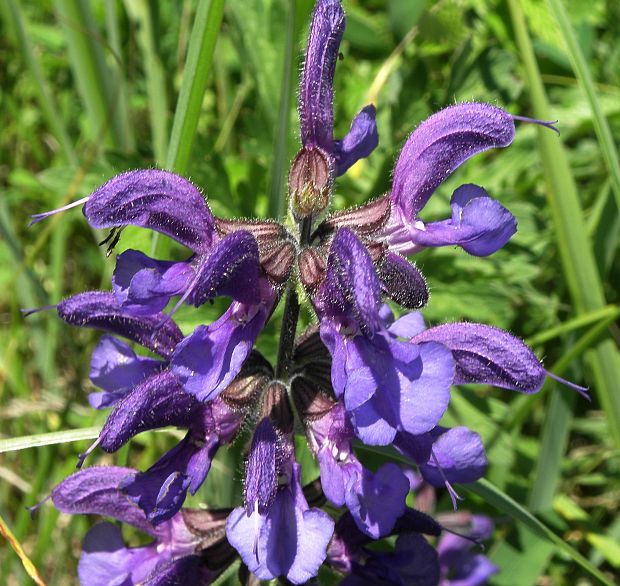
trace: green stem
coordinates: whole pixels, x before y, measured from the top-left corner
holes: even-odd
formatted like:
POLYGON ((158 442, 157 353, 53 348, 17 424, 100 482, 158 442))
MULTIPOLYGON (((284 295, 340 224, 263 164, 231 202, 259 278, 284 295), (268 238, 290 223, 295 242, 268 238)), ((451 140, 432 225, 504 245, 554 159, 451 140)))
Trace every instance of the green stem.
POLYGON ((299 301, 294 284, 290 284, 287 289, 281 327, 276 370, 275 375, 277 379, 286 380, 289 374, 294 348, 294 343, 300 308, 299 301))

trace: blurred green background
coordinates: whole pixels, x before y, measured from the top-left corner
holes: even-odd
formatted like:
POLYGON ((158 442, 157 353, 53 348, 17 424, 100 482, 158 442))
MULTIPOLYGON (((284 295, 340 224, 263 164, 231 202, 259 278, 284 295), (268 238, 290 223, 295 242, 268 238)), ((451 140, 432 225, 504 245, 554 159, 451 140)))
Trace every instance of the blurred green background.
MULTIPOLYGON (((430 250, 416 257, 431 287, 431 301, 423 313, 430 323, 467 319, 499 326, 527 339, 550 371, 591 388, 591 404, 551 380, 535 397, 474 387, 455 390, 446 423, 466 424, 483 436, 490 460, 487 483, 457 489, 466 498, 460 508, 492 515, 498 527, 486 553, 503 571, 491 580, 493 585, 573 585, 613 581, 620 567, 620 459, 620 343, 618 286, 620 218, 620 167, 615 145, 620 141, 620 3, 613 0, 444 0, 343 0, 348 20, 335 80, 336 135, 344 135, 354 114, 369 101, 377 104, 380 147, 336 183, 334 203, 338 209, 386 192, 398 150, 413 127, 434 111, 456 101, 479 100, 493 103, 519 115, 558 120, 562 135, 521 123, 513 146, 474 157, 440 188, 423 212, 425 221, 447 217, 452 190, 465 181, 480 184, 518 217, 519 231, 506 247, 488 259, 474 258, 457 249, 430 250), (531 512, 545 523, 541 530, 531 512)), ((82 536, 95 519, 64 516, 45 504, 32 521, 24 507, 44 498, 55 484, 73 471, 77 454, 86 448, 105 419, 87 404, 89 359, 99 334, 66 326, 50 311, 23 319, 19 309, 47 305, 84 290, 108 287, 115 260, 97 245, 104 235, 90 230, 79 210, 72 210, 27 229, 29 215, 77 200, 118 172, 141 167, 164 167, 182 173, 204 189, 214 213, 225 216, 284 216, 286 171, 299 143, 295 106, 297 80, 312 2, 308 0, 50 1, 2 0, 0 12, 0 515, 48 585, 74 584, 82 536)), ((242 444, 221 451, 207 482, 191 503, 239 504, 242 444)), ((88 462, 147 467, 177 440, 173 432, 143 434, 113 457, 96 450, 88 462)), ((144 230, 125 229, 115 252, 131 248, 181 258, 184 251, 144 230)), ((31 583, 16 552, 0 537, 0 584, 18 585, 31 583)), ((184 332, 213 319, 222 305, 177 313, 184 332)), ((262 351, 273 356, 278 331, 274 322, 259 341, 262 351)))

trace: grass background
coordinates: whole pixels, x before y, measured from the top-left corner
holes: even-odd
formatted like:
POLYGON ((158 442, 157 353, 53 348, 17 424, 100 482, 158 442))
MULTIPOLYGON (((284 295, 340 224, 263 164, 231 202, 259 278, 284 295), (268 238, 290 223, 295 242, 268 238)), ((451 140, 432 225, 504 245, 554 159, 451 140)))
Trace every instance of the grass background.
MULTIPOLYGON (((482 435, 491 461, 486 482, 458 489, 467 498, 460 507, 493 515, 498 527, 487 553, 502 570, 491 582, 497 585, 593 584, 617 577, 620 564, 620 457, 620 342, 618 285, 620 220, 620 169, 616 147, 620 133, 620 5, 612 1, 546 0, 344 0, 348 23, 336 73, 335 134, 344 135, 354 114, 369 101, 377 104, 380 148, 336 183, 334 204, 340 208, 388 191, 395 158, 408 133, 431 112, 456 101, 481 100, 500 105, 514 114, 558 120, 562 135, 520 123, 512 147, 474 157, 443 185, 424 210, 426 221, 447 216, 451 191, 465 181, 481 184, 517 216, 520 231, 504 249, 487 259, 476 259, 455 248, 426 251, 416 258, 431 286, 431 301, 423 313, 431 323, 467 319, 504 327, 529 341, 550 371, 591 387, 592 404, 553 381, 533 397, 474 387, 455 390, 446 422, 466 424, 482 435)), ((299 144, 295 107, 296 84, 312 1, 308 0, 133 0, 92 3, 85 0, 5 0, 0 8, 0 517, 47 584, 73 584, 82 536, 95 519, 60 515, 46 504, 32 521, 24 507, 38 501, 75 468, 75 458, 98 432, 106 414, 92 412, 87 403, 89 358, 99 334, 66 326, 50 311, 23 320, 19 308, 52 304, 69 294, 108 286, 114 263, 96 243, 103 237, 88 228, 79 210, 71 211, 28 229, 28 216, 76 200, 122 170, 161 166, 188 176, 205 190, 214 213, 225 216, 283 216, 286 170, 299 144)), ((242 444, 221 451, 207 482, 192 503, 238 504, 242 444)), ((145 468, 176 441, 175 432, 142 434, 116 455, 92 454, 89 464, 120 463, 145 468)), ((184 251, 144 230, 126 229, 115 252, 130 248, 180 258, 184 251)), ((0 538, 0 584, 18 585, 30 583, 22 561, 6 540, 0 538)), ((212 319, 222 307, 177 313, 184 332, 212 319)), ((260 341, 263 351, 274 354, 278 325, 272 323, 260 341)))

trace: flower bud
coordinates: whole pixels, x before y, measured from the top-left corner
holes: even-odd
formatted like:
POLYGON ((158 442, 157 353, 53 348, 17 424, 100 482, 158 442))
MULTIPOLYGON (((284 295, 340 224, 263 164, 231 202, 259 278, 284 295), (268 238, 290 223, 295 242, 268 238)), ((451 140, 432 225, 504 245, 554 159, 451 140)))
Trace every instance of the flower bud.
POLYGON ((327 155, 317 147, 309 146, 301 149, 294 160, 289 173, 288 185, 291 209, 297 220, 320 213, 328 207, 331 195, 332 173, 331 164, 327 155))

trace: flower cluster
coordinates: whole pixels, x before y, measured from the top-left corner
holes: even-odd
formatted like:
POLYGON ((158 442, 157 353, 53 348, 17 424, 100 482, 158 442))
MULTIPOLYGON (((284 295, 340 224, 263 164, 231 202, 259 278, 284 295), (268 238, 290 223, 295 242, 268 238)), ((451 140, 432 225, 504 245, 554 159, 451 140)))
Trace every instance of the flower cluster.
MULTIPOLYGON (((486 459, 480 436, 465 427, 446 428, 439 425, 449 403, 452 384, 481 383, 524 393, 538 392, 548 374, 531 350, 511 334, 483 324, 453 323, 427 328, 418 310, 428 302, 427 281, 408 257, 427 247, 458 246, 471 255, 488 256, 502 247, 517 230, 513 215, 477 185, 463 185, 452 194, 450 218, 427 224, 422 209, 439 185, 463 162, 484 150, 511 145, 517 119, 494 105, 459 103, 430 116, 408 137, 397 160, 390 192, 360 207, 337 212, 329 210, 335 179, 378 144, 374 105, 363 108, 342 140, 333 137, 333 80, 345 19, 339 0, 318 0, 313 14, 299 93, 301 147, 289 172, 289 222, 215 218, 199 190, 183 177, 161 170, 136 170, 117 175, 80 202, 89 225, 110 230, 114 243, 128 224, 150 229, 174 239, 190 251, 184 261, 170 262, 129 249, 117 257, 111 292, 86 292, 55 305, 59 317, 69 324, 106 331, 92 355, 90 379, 101 390, 88 397, 93 409, 112 409, 96 441, 80 459, 79 466, 97 448, 113 453, 140 432, 170 425, 188 430, 184 438, 146 471, 115 467, 90 467, 77 472, 54 489, 51 500, 63 512, 107 515, 150 534, 153 544, 127 549, 117 528, 107 524, 96 526, 87 536, 79 566, 82 584, 209 584, 239 555, 245 571, 264 581, 282 576, 296 585, 314 579, 323 563, 346 575, 344 584, 481 584, 495 569, 484 556, 471 551, 472 541, 448 533, 450 521, 439 522, 405 504, 412 487, 445 487, 457 503, 452 483, 472 482, 484 475, 486 459), (187 493, 195 494, 205 480, 217 451, 250 427, 253 431, 246 454, 244 502, 230 511, 182 509, 187 493), (184 335, 172 317, 183 303, 198 307, 220 295, 232 300, 220 319, 184 335), (278 359, 274 366, 252 347, 281 299, 285 300, 278 359), (370 471, 359 458, 355 447, 363 444, 393 450, 417 467, 420 477, 392 461, 370 471), (302 428, 320 469, 320 480, 303 487, 293 434, 302 428), (311 305, 317 322, 297 336, 300 300, 311 305), (398 535, 392 554, 366 548, 370 542, 398 535), (395 320, 388 299, 410 312, 395 320), (151 354, 138 354, 127 341, 144 347, 151 354), (423 535, 439 538, 436 549, 423 535)), ((490 524, 475 518, 469 531, 475 539, 489 537, 490 524)), ((34 222, 72 206, 35 216, 34 222)))

